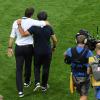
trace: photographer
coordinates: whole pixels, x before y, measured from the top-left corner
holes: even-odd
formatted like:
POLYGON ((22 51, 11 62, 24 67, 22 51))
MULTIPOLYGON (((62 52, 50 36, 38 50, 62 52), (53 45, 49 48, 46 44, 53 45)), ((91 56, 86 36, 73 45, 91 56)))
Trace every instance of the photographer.
POLYGON ((91 83, 92 81, 92 86, 94 86, 95 90, 95 96, 97 100, 100 100, 100 66, 99 68, 100 60, 100 43, 97 43, 96 46, 96 50, 95 48, 96 54, 96 56, 92 57, 89 58, 89 62, 91 66, 93 75, 92 78, 91 83), (97 69, 97 70, 96 71, 96 69, 97 69))
POLYGON ((93 55, 91 51, 89 49, 85 48, 85 45, 87 41, 86 37, 83 35, 78 35, 76 38, 77 46, 72 48, 68 48, 67 51, 66 50, 64 54, 65 58, 64 60, 65 62, 66 63, 71 65, 71 69, 73 78, 74 86, 75 86, 77 91, 80 95, 80 100, 87 100, 87 98, 90 82, 89 75, 88 68, 89 70, 88 58, 92 56, 93 55))

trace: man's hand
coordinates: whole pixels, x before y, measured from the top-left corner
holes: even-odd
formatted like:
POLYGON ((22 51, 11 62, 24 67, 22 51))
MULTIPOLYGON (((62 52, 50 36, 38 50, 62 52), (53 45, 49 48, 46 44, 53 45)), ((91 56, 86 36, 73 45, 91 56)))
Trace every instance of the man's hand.
POLYGON ((3 96, 1 94, 0 96, 0 100, 3 100, 3 96))
POLYGON ((18 19, 17 21, 17 25, 21 25, 21 23, 22 19, 18 19))
POLYGON ((56 48, 52 48, 52 52, 54 52, 56 48))
POLYGON ((47 25, 51 26, 49 22, 47 21, 45 21, 46 25, 47 25))
POLYGON ((14 53, 13 54, 13 49, 12 48, 8 48, 8 49, 7 53, 8 57, 12 57, 14 53))
POLYGON ((8 45, 8 48, 7 53, 8 57, 11 57, 13 55, 13 51, 12 47, 13 47, 14 38, 10 37, 8 45))

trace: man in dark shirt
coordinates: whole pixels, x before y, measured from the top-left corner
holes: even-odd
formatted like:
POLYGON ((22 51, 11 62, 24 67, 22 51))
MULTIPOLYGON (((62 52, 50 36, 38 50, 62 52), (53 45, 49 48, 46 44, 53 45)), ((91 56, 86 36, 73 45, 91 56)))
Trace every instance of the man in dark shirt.
MULTIPOLYGON (((46 91, 47 89, 47 85, 49 73, 49 71, 52 55, 52 50, 54 51, 56 47, 57 40, 55 35, 51 26, 49 25, 43 27, 39 27, 33 26, 30 28, 25 32, 24 31, 21 26, 21 20, 18 20, 17 22, 19 30, 22 36, 26 36, 30 34, 33 34, 34 44, 34 68, 35 82, 35 86, 34 91, 38 90, 40 87, 40 71, 41 65, 43 65, 42 74, 42 83, 41 85, 42 91, 46 91), (53 43, 53 47, 51 47, 50 37, 53 43)), ((41 12, 37 15, 37 16, 39 20, 45 20, 43 21, 47 20, 47 13, 43 11, 41 12)))
POLYGON ((34 40, 34 52, 39 54, 43 54, 47 53, 47 54, 52 52, 51 47, 50 39, 51 35, 54 35, 53 31, 51 27, 52 26, 44 26, 43 28, 35 26, 32 26, 29 30, 28 28, 28 32, 31 34, 33 34, 34 40))

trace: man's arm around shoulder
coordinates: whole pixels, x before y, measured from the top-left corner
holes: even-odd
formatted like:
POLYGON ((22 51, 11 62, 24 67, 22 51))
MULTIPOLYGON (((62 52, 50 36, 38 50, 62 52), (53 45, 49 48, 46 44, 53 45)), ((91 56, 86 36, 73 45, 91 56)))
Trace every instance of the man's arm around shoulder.
POLYGON ((19 31, 22 36, 27 36, 31 34, 27 31, 24 31, 21 25, 21 21, 23 20, 19 19, 18 18, 17 23, 19 31))

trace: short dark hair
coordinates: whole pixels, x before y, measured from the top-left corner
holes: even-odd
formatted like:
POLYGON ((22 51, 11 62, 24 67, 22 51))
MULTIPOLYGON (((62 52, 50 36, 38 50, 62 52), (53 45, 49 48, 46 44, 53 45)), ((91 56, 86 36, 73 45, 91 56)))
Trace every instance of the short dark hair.
POLYGON ((33 13, 34 15, 34 8, 32 7, 28 7, 30 8, 26 8, 25 13, 25 17, 30 17, 28 18, 32 17, 33 13))
POLYGON ((37 16, 38 20, 47 20, 48 15, 47 14, 45 11, 42 11, 38 13, 37 16))
POLYGON ((86 36, 87 39, 89 35, 89 32, 87 30, 83 29, 79 30, 79 31, 76 35, 76 37, 80 35, 82 35, 86 36))

